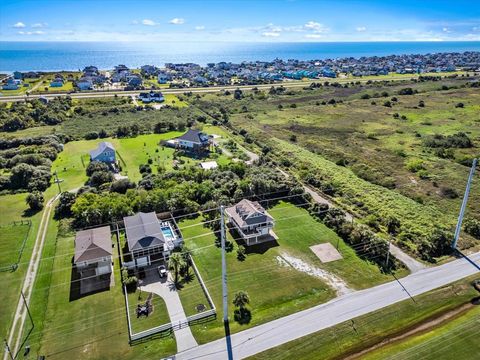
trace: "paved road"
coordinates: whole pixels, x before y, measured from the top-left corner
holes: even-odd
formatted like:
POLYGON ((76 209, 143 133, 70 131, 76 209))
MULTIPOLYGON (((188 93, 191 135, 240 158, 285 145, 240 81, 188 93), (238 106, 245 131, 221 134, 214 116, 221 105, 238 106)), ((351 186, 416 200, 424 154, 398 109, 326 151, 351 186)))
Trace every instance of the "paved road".
MULTIPOLYGON (((462 258, 440 266, 421 270, 400 280, 406 290, 396 281, 389 282, 372 288, 343 295, 326 303, 235 334, 231 336, 234 359, 241 359, 278 346, 288 342, 340 323, 383 308, 409 298, 408 292, 412 296, 422 294, 479 272, 480 252, 469 257, 471 261, 476 262, 476 266, 462 258)), ((176 360, 199 359, 219 360, 227 359, 225 348, 225 339, 220 339, 177 354, 176 360)))
MULTIPOLYGON (((283 86, 287 88, 304 87, 313 82, 320 82, 327 81, 331 82, 348 83, 353 81, 366 82, 369 80, 367 79, 337 78, 339 79, 314 79, 307 81, 288 81, 280 83, 259 85, 222 86, 217 86, 197 88, 171 89, 161 89, 163 94, 182 94, 185 92, 202 93, 206 92, 229 91, 233 91, 238 88, 247 90, 255 87, 259 89, 268 89, 273 86, 283 86)), ((108 91, 100 90, 102 91, 70 93, 72 94, 63 93, 31 94, 27 97, 26 95, 14 95, 0 96, 0 102, 22 101, 28 98, 32 99, 40 97, 52 98, 60 96, 65 96, 69 95, 73 98, 88 98, 122 96, 137 96, 142 91, 108 91)), ((397 81, 407 80, 408 79, 392 76, 394 77, 385 77, 377 79, 380 81, 388 80, 397 81)), ((412 74, 412 78, 417 77, 412 74)))
MULTIPOLYGON (((22 289, 27 304, 31 303, 30 302, 33 287, 40 262, 49 222, 52 208, 54 203, 58 196, 57 195, 48 201, 43 212, 41 220, 39 225, 35 242, 22 289)), ((9 332, 8 343, 13 353, 16 353, 21 343, 21 336, 27 314, 23 299, 20 296, 17 306, 12 325, 9 332)), ((4 356, 4 360, 10 359, 8 352, 5 351, 4 356)))

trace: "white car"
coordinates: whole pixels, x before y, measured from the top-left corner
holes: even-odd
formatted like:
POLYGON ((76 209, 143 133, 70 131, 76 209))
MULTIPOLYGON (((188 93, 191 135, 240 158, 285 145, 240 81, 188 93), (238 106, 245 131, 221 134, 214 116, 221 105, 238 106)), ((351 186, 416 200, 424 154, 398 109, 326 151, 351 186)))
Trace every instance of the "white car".
POLYGON ((163 278, 164 277, 167 275, 167 270, 165 266, 163 265, 159 265, 157 269, 160 276, 161 277, 163 278))

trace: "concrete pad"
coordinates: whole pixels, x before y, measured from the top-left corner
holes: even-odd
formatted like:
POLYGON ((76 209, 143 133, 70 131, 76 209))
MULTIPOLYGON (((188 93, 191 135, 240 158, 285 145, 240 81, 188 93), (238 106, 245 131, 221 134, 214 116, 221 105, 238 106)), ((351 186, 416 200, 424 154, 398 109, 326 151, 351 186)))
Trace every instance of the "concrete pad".
POLYGON ((319 259, 324 263, 330 262, 342 259, 343 258, 342 256, 331 243, 322 243, 324 244, 320 244, 312 246, 310 248, 319 259))

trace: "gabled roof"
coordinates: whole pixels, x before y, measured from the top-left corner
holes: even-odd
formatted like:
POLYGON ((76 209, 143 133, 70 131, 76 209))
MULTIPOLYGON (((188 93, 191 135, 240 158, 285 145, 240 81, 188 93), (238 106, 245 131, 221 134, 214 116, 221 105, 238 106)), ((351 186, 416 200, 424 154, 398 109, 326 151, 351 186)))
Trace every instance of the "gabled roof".
POLYGON ((160 224, 156 215, 154 212, 146 213, 140 212, 135 215, 124 217, 124 221, 128 245, 130 251, 135 250, 148 248, 154 246, 159 246, 165 244, 165 239, 163 233, 162 233, 160 224))
POLYGON ((109 142, 101 142, 95 150, 90 151, 90 155, 93 160, 95 158, 102 153, 107 149, 109 149, 113 151, 115 151, 115 149, 111 143, 109 142))
POLYGON ((268 222, 273 222, 273 218, 266 211, 258 202, 253 202, 244 198, 240 202, 233 206, 225 209, 226 212, 229 217, 234 219, 237 224, 241 227, 263 223, 268 222))
POLYGON ((202 144, 208 141, 208 135, 204 134, 204 133, 197 130, 189 129, 186 133, 176 138, 177 140, 181 140, 190 142, 195 143, 202 144))
POLYGON ((75 243, 74 263, 80 262, 98 259, 107 256, 111 256, 112 252, 112 247, 110 227, 105 225, 104 227, 89 229, 76 232, 75 243))

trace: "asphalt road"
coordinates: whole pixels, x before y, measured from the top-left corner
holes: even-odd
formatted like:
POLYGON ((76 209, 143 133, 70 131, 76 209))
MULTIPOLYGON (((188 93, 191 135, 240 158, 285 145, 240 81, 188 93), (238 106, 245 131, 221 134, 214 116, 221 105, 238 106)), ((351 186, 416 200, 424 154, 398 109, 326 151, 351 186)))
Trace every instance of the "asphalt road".
MULTIPOLYGON (((234 359, 241 359, 278 346, 288 342, 357 317, 383 308, 407 299, 411 296, 422 294, 479 272, 480 267, 480 252, 468 257, 476 265, 463 258, 435 267, 420 270, 400 280, 403 287, 398 282, 394 281, 371 288, 343 295, 326 303, 252 328, 235 334, 231 336, 234 359)), ((177 355, 176 360, 198 359, 221 360, 227 359, 226 342, 224 338, 188 350, 177 355)))
MULTIPOLYGON (((348 83, 355 81, 366 82, 370 79, 355 79, 347 78, 325 79, 313 79, 306 81, 288 81, 272 84, 251 85, 229 86, 220 86, 174 89, 160 89, 163 94, 182 94, 185 92, 200 93, 204 93, 222 91, 233 91, 238 88, 248 90, 253 88, 264 89, 268 89, 274 86, 283 86, 287 88, 303 87, 308 86, 313 82, 323 82, 327 81, 331 82, 348 83)), ((24 94, 20 95, 12 95, 0 96, 0 102, 6 102, 23 101, 26 99, 33 99, 41 97, 52 98, 69 95, 73 98, 91 98, 121 96, 135 96, 147 90, 140 91, 102 91, 78 92, 69 94, 65 93, 32 94, 28 96, 24 94)), ((384 77, 377 80, 382 81, 391 80, 395 81, 408 80, 407 78, 397 77, 393 76, 391 77, 384 77)), ((412 78, 417 77, 412 75, 412 78)))

